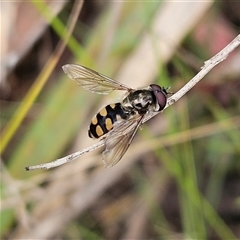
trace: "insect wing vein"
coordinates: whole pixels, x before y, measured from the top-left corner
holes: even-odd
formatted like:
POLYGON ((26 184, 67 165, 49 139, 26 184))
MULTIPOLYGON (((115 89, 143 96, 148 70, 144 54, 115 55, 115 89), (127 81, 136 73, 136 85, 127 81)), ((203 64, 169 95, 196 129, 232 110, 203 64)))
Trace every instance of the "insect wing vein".
POLYGON ((68 64, 63 66, 64 73, 65 72, 68 76, 68 77, 75 81, 81 86, 87 90, 95 93, 102 94, 108 94, 114 90, 122 90, 129 91, 133 90, 131 88, 112 79, 84 66, 72 64, 68 64))
POLYGON ((115 123, 114 126, 113 130, 109 132, 106 136, 105 141, 105 149, 102 155, 103 157, 103 162, 105 167, 111 167, 113 166, 120 161, 123 155, 124 155, 132 141, 140 125, 142 124, 143 116, 138 115, 138 116, 133 119, 129 120, 122 120, 115 123))

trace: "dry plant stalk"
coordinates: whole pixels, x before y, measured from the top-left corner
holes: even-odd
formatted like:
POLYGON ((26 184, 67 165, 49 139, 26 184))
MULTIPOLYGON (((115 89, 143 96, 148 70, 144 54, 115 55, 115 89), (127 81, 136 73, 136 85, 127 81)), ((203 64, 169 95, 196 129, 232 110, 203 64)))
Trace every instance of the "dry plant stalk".
POLYGON ((76 24, 78 17, 83 5, 83 1, 76 1, 75 5, 74 5, 72 13, 67 25, 63 40, 59 42, 51 57, 49 58, 42 71, 31 88, 30 90, 24 98, 20 106, 14 114, 19 117, 13 117, 7 125, 2 134, 4 137, 0 140, 2 140, 0 148, 0 153, 4 151, 5 147, 7 146, 13 135, 16 131, 26 115, 32 104, 39 94, 41 89, 45 84, 49 76, 53 70, 63 52, 76 24))
MULTIPOLYGON (((177 92, 173 95, 167 99, 167 103, 165 107, 162 111, 177 101, 182 97, 192 88, 214 67, 221 62, 226 59, 229 54, 237 47, 240 45, 240 34, 223 49, 213 57, 210 59, 204 62, 204 65, 199 73, 194 77, 177 92)), ((85 154, 101 147, 104 146, 104 138, 97 143, 92 145, 91 146, 71 154, 59 159, 57 159, 51 162, 32 166, 28 166, 25 168, 28 172, 30 170, 43 169, 48 169, 56 167, 75 160, 81 156, 85 154)), ((150 113, 149 113, 144 116, 143 123, 144 123, 159 113, 160 112, 152 112, 150 113)))

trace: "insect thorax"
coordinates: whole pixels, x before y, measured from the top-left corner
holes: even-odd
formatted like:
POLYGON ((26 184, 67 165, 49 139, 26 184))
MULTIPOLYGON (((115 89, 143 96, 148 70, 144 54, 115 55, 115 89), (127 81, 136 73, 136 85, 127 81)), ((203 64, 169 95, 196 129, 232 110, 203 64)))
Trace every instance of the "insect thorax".
POLYGON ((154 111, 156 103, 156 101, 151 90, 145 89, 141 89, 143 90, 137 90, 133 92, 132 92, 122 101, 122 105, 125 110, 128 111, 136 112, 141 115, 146 114, 147 111, 152 110, 154 111))

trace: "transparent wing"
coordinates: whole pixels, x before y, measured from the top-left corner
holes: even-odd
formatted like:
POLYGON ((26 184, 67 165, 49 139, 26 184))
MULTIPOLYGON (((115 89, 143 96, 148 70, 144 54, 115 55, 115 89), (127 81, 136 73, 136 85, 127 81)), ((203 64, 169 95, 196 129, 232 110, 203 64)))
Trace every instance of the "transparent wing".
POLYGON ((117 121, 114 125, 114 126, 113 130, 108 133, 107 134, 105 140, 105 149, 103 153, 102 152, 104 166, 109 167, 113 166, 120 161, 123 155, 124 155, 132 141, 140 125, 142 124, 143 116, 137 115, 139 116, 137 116, 130 120, 125 120, 117 121))
POLYGON ((105 76, 93 70, 83 66, 79 65, 71 64, 67 64, 62 67, 64 72, 67 74, 70 79, 74 80, 81 86, 87 90, 88 90, 95 93, 102 94, 109 94, 111 91, 116 90, 120 90, 131 91, 132 89, 127 86, 105 76))

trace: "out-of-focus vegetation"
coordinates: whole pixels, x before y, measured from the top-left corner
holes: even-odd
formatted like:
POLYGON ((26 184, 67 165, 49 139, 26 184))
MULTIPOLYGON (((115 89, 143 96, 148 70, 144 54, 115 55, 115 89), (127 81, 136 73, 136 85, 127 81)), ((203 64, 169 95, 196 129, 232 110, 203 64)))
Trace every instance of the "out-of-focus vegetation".
POLYGON ((88 126, 92 117, 104 104, 118 101, 120 97, 113 93, 106 97, 90 93, 79 87, 62 73, 61 66, 67 63, 82 64, 133 87, 146 86, 154 82, 162 86, 171 86, 171 91, 175 92, 199 71, 204 62, 226 46, 239 32, 240 19, 236 11, 238 2, 215 3, 207 2, 198 3, 156 2, 133 2, 85 1, 73 33, 65 51, 59 59, 57 65, 44 85, 37 84, 36 79, 46 77, 42 71, 59 42, 63 41, 64 31, 73 9, 81 2, 32 1, 24 2, 14 3, 1 3, 5 10, 2 23, 6 23, 2 42, 1 111, 1 142, 5 139, 10 130, 13 134, 5 148, 1 148, 1 239, 45 239, 49 238, 86 239, 240 239, 240 144, 240 98, 239 94, 240 88, 240 53, 238 49, 212 71, 184 97, 142 127, 123 159, 114 168, 104 169, 101 163, 101 151, 90 153, 74 162, 52 170, 26 172, 23 167, 54 160, 94 143, 87 135, 88 126), (30 104, 31 108, 20 122, 17 114, 25 104, 30 104), (34 86, 40 90, 35 101, 29 103, 27 96, 33 93, 34 86), (20 124, 16 130, 10 127, 20 124))

